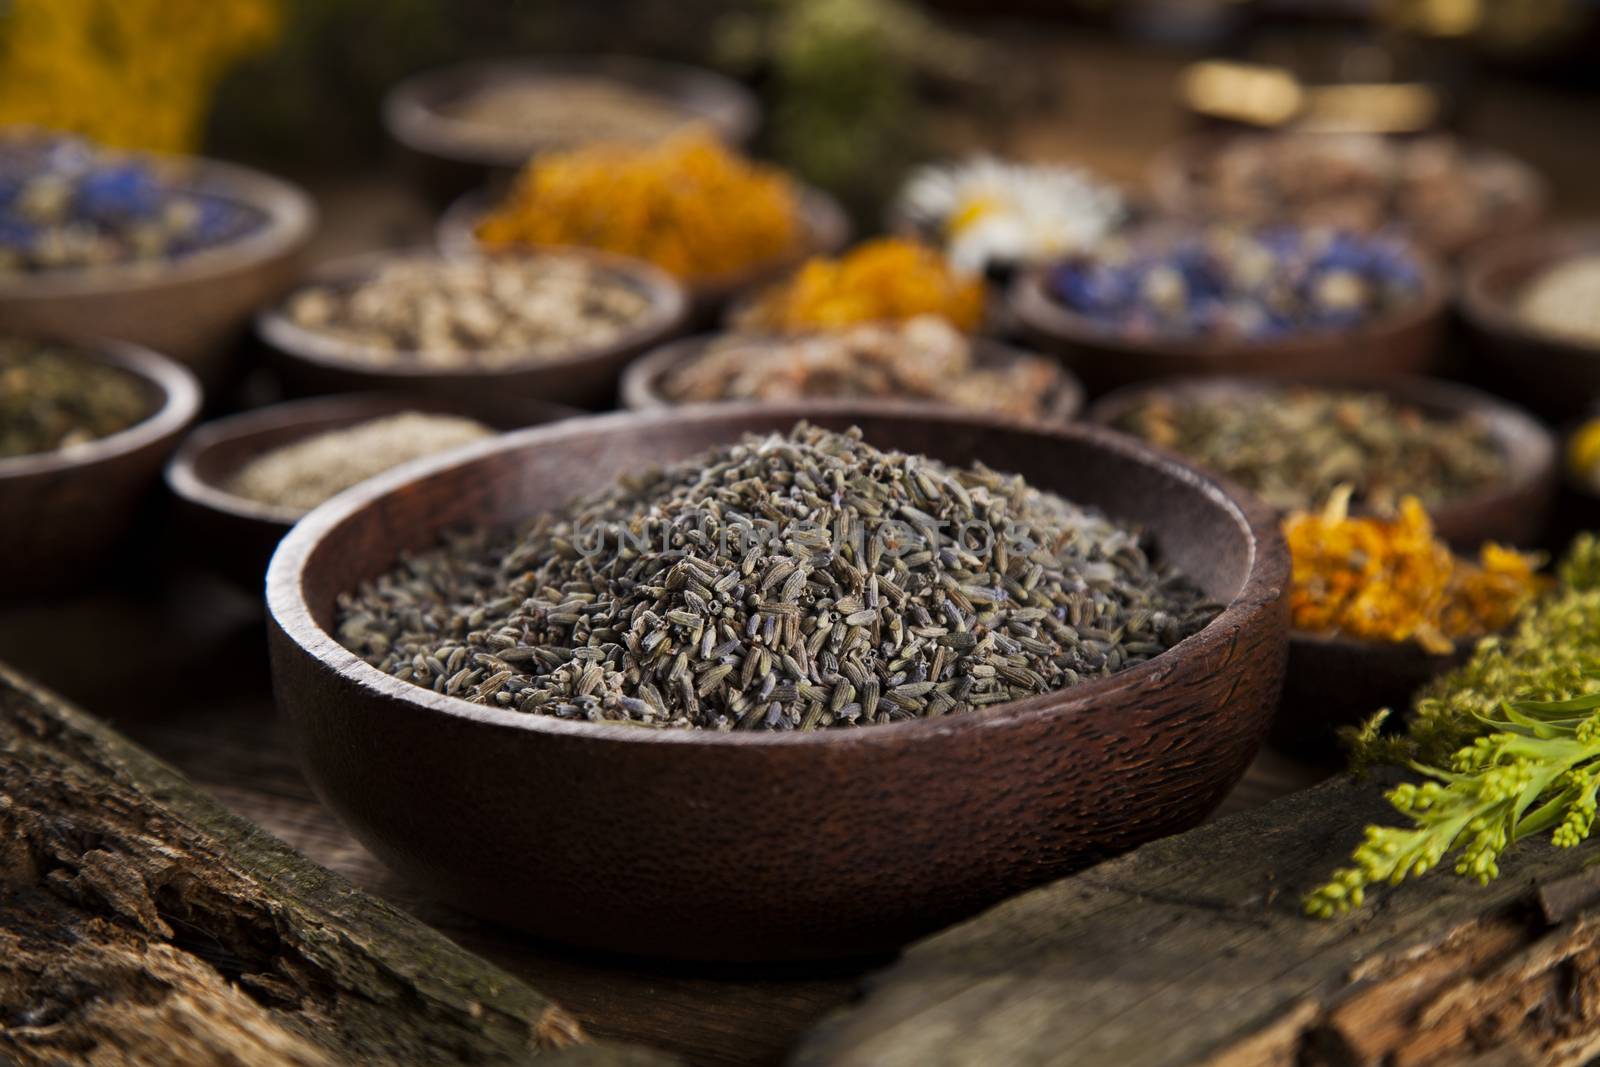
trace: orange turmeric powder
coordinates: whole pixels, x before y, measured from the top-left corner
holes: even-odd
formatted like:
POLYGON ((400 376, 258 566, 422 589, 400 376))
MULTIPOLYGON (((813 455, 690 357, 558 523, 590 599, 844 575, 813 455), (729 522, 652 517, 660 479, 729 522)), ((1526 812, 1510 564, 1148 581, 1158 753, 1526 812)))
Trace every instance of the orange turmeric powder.
POLYGON ((1476 563, 1458 557, 1434 535, 1432 522, 1416 497, 1404 497, 1395 519, 1348 516, 1349 489, 1340 489, 1321 512, 1295 512, 1283 522, 1292 558, 1291 614, 1296 630, 1391 642, 1415 641, 1430 653, 1448 654, 1457 640, 1487 635, 1505 628, 1547 582, 1536 574, 1541 559, 1490 542, 1483 545, 1476 563))

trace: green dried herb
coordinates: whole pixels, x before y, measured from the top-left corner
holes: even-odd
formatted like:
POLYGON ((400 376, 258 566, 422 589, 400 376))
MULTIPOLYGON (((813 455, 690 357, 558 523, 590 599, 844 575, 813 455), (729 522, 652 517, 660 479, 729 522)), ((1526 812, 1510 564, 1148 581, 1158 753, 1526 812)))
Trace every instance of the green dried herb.
POLYGON ((0 458, 47 452, 83 444, 125 430, 151 414, 151 396, 135 375, 95 361, 71 349, 15 339, 0 339, 0 458))
POLYGON ((1274 507, 1284 511, 1320 509, 1339 486, 1351 486, 1356 509, 1386 515, 1395 513, 1403 496, 1415 495, 1428 507, 1482 489, 1504 478, 1507 460, 1485 421, 1476 415, 1434 415, 1380 393, 1298 387, 1206 394, 1192 398, 1156 397, 1118 420, 1118 428, 1177 452, 1244 485, 1274 507))
POLYGON ((1600 542, 1586 534, 1574 544, 1560 570, 1561 590, 1530 608, 1509 637, 1484 639, 1469 663, 1432 684, 1418 700, 1414 716, 1403 736, 1386 739, 1379 732, 1387 711, 1376 716, 1356 737, 1358 762, 1402 762, 1427 778, 1427 782, 1398 784, 1385 796, 1412 824, 1408 827, 1369 826, 1348 867, 1339 869, 1304 901, 1308 914, 1326 918, 1360 906, 1369 887, 1424 874, 1455 852, 1455 872, 1484 883, 1498 875, 1500 855, 1516 841, 1547 832, 1556 847, 1572 847, 1587 839, 1593 827, 1600 776, 1600 542))

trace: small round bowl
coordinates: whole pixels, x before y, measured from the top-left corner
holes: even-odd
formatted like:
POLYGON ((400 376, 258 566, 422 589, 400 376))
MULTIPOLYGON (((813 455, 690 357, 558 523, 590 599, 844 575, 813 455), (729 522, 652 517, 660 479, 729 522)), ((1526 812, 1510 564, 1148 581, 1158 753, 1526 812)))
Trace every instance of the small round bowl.
POLYGON ((275 548, 300 515, 234 494, 225 487, 229 479, 244 464, 270 450, 326 432, 342 429, 387 415, 411 411, 466 416, 502 432, 552 422, 578 414, 577 409, 491 393, 476 398, 396 393, 354 394, 283 403, 205 423, 190 433, 165 467, 165 481, 178 503, 179 521, 190 548, 190 555, 259 595, 268 564, 275 548))
POLYGON ((472 124, 446 114, 441 108, 506 83, 558 82, 572 77, 603 78, 671 102, 706 124, 731 145, 742 148, 754 134, 761 118, 756 96, 736 82, 712 71, 690 66, 620 55, 563 56, 471 62, 418 74, 403 81, 387 92, 381 110, 386 133, 407 152, 427 195, 439 205, 485 183, 506 179, 538 151, 574 147, 533 134, 492 139, 473 131, 472 124))
MULTIPOLYGON (((578 406, 609 406, 615 399, 618 375, 630 360, 682 331, 688 307, 683 287, 664 272, 643 261, 585 249, 565 248, 546 250, 582 258, 625 279, 649 300, 650 310, 614 340, 553 359, 530 353, 527 359, 495 367, 436 367, 371 361, 361 356, 359 345, 296 324, 286 313, 287 298, 258 313, 255 330, 267 351, 267 359, 293 393, 305 394, 391 390, 472 396, 495 392, 578 406)), ((381 252, 358 255, 331 263, 314 273, 304 284, 350 285, 374 272, 382 263, 407 253, 381 252)))
MULTIPOLYGON (((801 186, 799 197, 802 239, 793 249, 778 258, 732 274, 705 277, 682 283, 689 289, 691 324, 697 328, 714 328, 726 308, 740 296, 785 277, 809 257, 835 254, 848 243, 852 228, 846 215, 835 199, 818 189, 801 186)), ((488 211, 493 199, 489 190, 480 189, 458 198, 442 216, 436 230, 437 244, 448 255, 476 254, 482 251, 474 233, 478 222, 488 211)))
POLYGON ((524 431, 390 474, 340 496, 306 517, 279 546, 268 575, 269 632, 277 703, 292 723, 310 780, 351 831, 401 874, 463 909, 549 938, 623 952, 728 960, 853 956, 899 944, 1034 884, 1199 822, 1246 770, 1276 708, 1286 647, 1287 554, 1273 515, 1205 475, 1099 427, 1017 428, 938 409, 914 413, 866 404, 847 414, 799 405, 756 410, 718 406, 604 416, 524 431), (337 596, 390 569, 403 553, 429 546, 450 526, 510 523, 612 482, 621 473, 690 457, 748 432, 785 432, 801 417, 835 429, 858 425, 871 442, 961 464, 980 460, 1146 528, 1163 556, 1227 606, 1207 627, 1159 657, 1103 680, 967 714, 848 730, 730 733, 590 724, 473 705, 400 681, 359 660, 332 637, 337 596))
POLYGON ((230 377, 236 345, 258 307, 277 298, 298 276, 317 215, 309 196, 290 183, 247 168, 211 160, 157 157, 152 163, 175 183, 248 205, 266 214, 262 226, 241 239, 191 253, 167 264, 114 266, 45 272, 0 279, 0 332, 91 341, 110 336, 149 347, 189 366, 209 389, 225 383, 230 377))
MULTIPOLYGON (((1499 183, 1511 194, 1498 219, 1461 247, 1429 249, 1432 253, 1453 264, 1457 255, 1507 235, 1523 232, 1544 218, 1549 195, 1547 183, 1535 169, 1512 156, 1482 145, 1467 144, 1464 149, 1476 166, 1492 169, 1499 183)), ((1201 167, 1238 134, 1218 132, 1193 135, 1175 142, 1156 154, 1148 169, 1148 183, 1155 206, 1170 215, 1211 220, 1217 216, 1201 196, 1196 176, 1201 167)), ((1341 136, 1335 133, 1287 132, 1265 136, 1311 137, 1341 136)))
POLYGON ((119 342, 78 345, 88 357, 138 376, 150 396, 150 414, 142 421, 118 433, 70 449, 0 458, 0 597, 50 592, 88 581, 131 528, 147 493, 159 480, 162 462, 200 410, 201 388, 192 374, 180 364, 143 348, 119 342))
POLYGON ((1340 727, 1361 725, 1375 712, 1387 708, 1401 718, 1409 713, 1414 694, 1435 677, 1466 662, 1477 640, 1459 640, 1453 653, 1431 654, 1415 642, 1368 642, 1341 635, 1322 635, 1291 629, 1288 664, 1281 703, 1268 740, 1271 746, 1294 757, 1323 765, 1335 765, 1344 758, 1337 734, 1340 727))
POLYGON ((1364 379, 1423 372, 1431 366, 1441 338, 1447 311, 1447 290, 1439 270, 1421 256, 1422 291, 1407 305, 1350 330, 1309 332, 1268 340, 1168 337, 1130 338, 1063 305, 1048 291, 1049 268, 1038 268, 1019 274, 1008 293, 1008 305, 1024 339, 1034 347, 1058 356, 1095 395, 1132 383, 1179 376, 1313 377, 1364 379))
POLYGON ((1094 402, 1085 414, 1086 421, 1110 427, 1160 396, 1174 399, 1219 398, 1294 386, 1347 388, 1378 392, 1433 415, 1473 415, 1483 420, 1507 458, 1507 475, 1502 485, 1460 497, 1429 510, 1437 533, 1458 550, 1475 554, 1485 540, 1525 546, 1536 544, 1548 518, 1558 485, 1558 451, 1555 436, 1528 413, 1487 393, 1451 382, 1415 377, 1345 380, 1309 376, 1279 381, 1252 379, 1193 379, 1156 382, 1121 389, 1094 402))
POLYGON ((1470 333, 1481 375, 1498 389, 1522 401, 1549 419, 1561 420, 1586 412, 1600 396, 1600 346, 1535 329, 1520 318, 1515 306, 1527 285, 1549 268, 1575 256, 1600 254, 1600 224, 1545 229, 1508 238, 1484 247, 1467 261, 1459 294, 1459 309, 1470 333))
MULTIPOLYGON (((630 364, 623 374, 621 396, 623 406, 632 410, 659 410, 687 406, 668 397, 662 390, 662 382, 674 370, 696 358, 710 345, 725 338, 727 334, 711 334, 681 339, 661 347, 630 364)), ((1069 373, 1063 372, 1060 385, 1046 401, 1046 408, 1039 421, 1058 424, 1072 422, 1083 408, 1084 392, 1080 383, 1069 373)), ((1024 357, 1026 353, 988 338, 974 338, 974 358, 980 366, 998 367, 1024 357)), ((806 403, 819 409, 837 405, 847 409, 861 402, 861 398, 808 398, 806 403)), ((902 404, 912 411, 927 409, 934 402, 911 399, 899 400, 882 399, 873 402, 902 404)), ((761 405, 760 401, 738 400, 726 402, 761 405)))

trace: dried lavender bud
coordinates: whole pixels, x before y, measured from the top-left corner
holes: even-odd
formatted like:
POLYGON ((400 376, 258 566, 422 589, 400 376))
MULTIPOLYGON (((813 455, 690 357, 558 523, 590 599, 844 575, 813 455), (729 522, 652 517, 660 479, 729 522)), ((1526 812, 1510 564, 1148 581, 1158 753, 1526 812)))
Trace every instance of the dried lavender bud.
POLYGON ((1076 684, 1148 659, 1203 627, 1219 610, 1190 581, 1149 558, 1136 531, 982 466, 958 471, 928 458, 872 448, 857 431, 836 434, 800 423, 790 435, 753 436, 664 469, 637 473, 513 529, 463 531, 339 600, 338 639, 382 671, 467 700, 565 718, 713 729, 807 729, 871 724, 968 711, 1076 684), (494 662, 450 673, 450 656, 461 647, 494 662))

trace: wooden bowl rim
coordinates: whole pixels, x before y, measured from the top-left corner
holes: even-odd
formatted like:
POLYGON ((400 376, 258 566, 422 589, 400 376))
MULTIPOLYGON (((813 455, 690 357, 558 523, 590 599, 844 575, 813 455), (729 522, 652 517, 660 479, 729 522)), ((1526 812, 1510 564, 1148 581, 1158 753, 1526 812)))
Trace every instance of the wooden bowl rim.
POLYGON ((393 139, 413 151, 468 164, 508 168, 520 167, 533 152, 545 150, 535 138, 529 147, 508 141, 493 146, 462 131, 474 124, 440 113, 438 103, 470 96, 488 84, 511 81, 538 82, 582 76, 609 79, 671 102, 714 128, 722 139, 737 146, 748 142, 760 124, 760 105, 755 95, 733 79, 711 69, 689 64, 618 53, 555 53, 544 55, 467 61, 427 70, 407 77, 385 92, 381 107, 384 126, 393 139), (719 114, 709 114, 690 104, 692 98, 717 101, 719 114))
POLYGON ((181 364, 148 348, 123 341, 76 342, 30 337, 26 338, 80 353, 87 359, 128 372, 156 390, 159 399, 153 410, 140 421, 120 431, 72 448, 0 458, 0 480, 49 474, 86 467, 133 453, 179 432, 195 418, 201 407, 202 390, 194 374, 181 364))
MULTIPOLYGON (((1026 429, 1040 437, 1071 438, 1151 468, 1168 479, 1192 487, 1228 514, 1248 543, 1245 576, 1237 593, 1204 628, 1156 657, 1108 677, 955 716, 894 722, 856 730, 799 732, 650 729, 567 720, 474 704, 399 680, 358 658, 316 622, 305 599, 301 576, 326 537, 383 498, 421 479, 470 466, 490 456, 533 448, 559 448, 565 436, 626 433, 640 426, 707 424, 738 425, 742 413, 729 405, 702 405, 663 412, 621 412, 519 431, 459 449, 444 457, 424 457, 352 489, 315 508, 290 531, 275 551, 265 580, 268 615, 298 650, 341 678, 381 698, 486 727, 576 737, 603 743, 776 748, 856 745, 894 748, 910 740, 928 740, 1043 718, 1087 715, 1099 706, 1119 707, 1136 698, 1145 685, 1159 686, 1179 663, 1200 663, 1208 652, 1221 652, 1238 639, 1239 632, 1281 598, 1289 582, 1289 561, 1276 516, 1254 499, 1231 492, 1219 479, 1106 429, 1082 424, 1026 429)), ((956 429, 1006 425, 942 410, 907 413, 892 406, 862 403, 853 409, 861 415, 944 423, 956 429)), ((799 404, 763 407, 762 416, 799 421, 818 409, 799 404)))
POLYGON ((1274 392, 1302 388, 1381 393, 1399 401, 1432 410, 1483 416, 1493 436, 1505 450, 1508 467, 1503 481, 1480 491, 1448 499, 1430 510, 1437 526, 1440 516, 1459 510, 1488 508, 1504 497, 1552 476, 1558 463, 1558 445, 1551 431, 1525 410, 1499 397, 1461 383, 1416 375, 1346 378, 1321 374, 1266 379, 1250 377, 1177 377, 1134 383, 1116 389, 1093 401, 1081 417, 1087 422, 1110 428, 1125 414, 1157 397, 1274 392))
MULTIPOLYGON (((661 378, 693 358, 712 343, 738 336, 757 344, 766 338, 781 339, 794 335, 740 334, 734 331, 714 331, 674 340, 650 351, 628 365, 621 379, 620 393, 623 407, 636 411, 654 411, 690 406, 670 399, 658 388, 661 378)), ((1086 403, 1086 389, 1071 370, 1046 356, 989 337, 968 335, 976 363, 1001 364, 1028 357, 1049 360, 1061 374, 1060 382, 1043 415, 1023 421, 1050 424, 1068 423, 1079 417, 1086 403)), ((840 404, 845 408, 864 401, 902 406, 911 413, 941 408, 979 414, 984 412, 942 403, 905 398, 808 398, 806 402, 821 409, 840 404)), ((708 402, 718 406, 741 405, 764 408, 769 402, 739 398, 708 402)))
MULTIPOLYGON (((416 410, 442 414, 458 414, 483 421, 485 414, 472 398, 452 395, 429 396, 397 391, 377 391, 328 395, 283 402, 207 421, 190 432, 166 465, 163 476, 170 491, 180 499, 204 509, 286 531, 305 514, 239 496, 198 472, 206 456, 217 448, 295 426, 305 431, 296 437, 276 442, 271 448, 283 447, 325 431, 336 430, 387 414, 416 410)), ((531 412, 544 408, 551 423, 580 414, 578 409, 548 401, 518 398, 531 412)), ((256 449, 250 457, 259 457, 266 449, 256 449)))
POLYGON ((1210 336, 1161 335, 1135 339, 1062 305, 1048 290, 1048 276, 1057 266, 1051 263, 1021 270, 1008 289, 1006 300, 1011 310, 1026 327, 1070 343, 1109 350, 1126 355, 1159 355, 1191 360, 1225 362, 1231 358, 1258 357, 1263 353, 1277 353, 1290 360, 1306 353, 1377 344, 1445 316, 1451 290, 1436 259, 1417 245, 1406 244, 1423 282, 1417 297, 1392 310, 1347 329, 1304 331, 1273 338, 1222 338, 1210 336))
MULTIPOLYGON (((834 253, 849 242, 851 223, 838 201, 823 190, 790 178, 797 195, 796 199, 802 234, 797 245, 776 257, 734 272, 689 279, 673 279, 688 292, 691 301, 710 299, 724 300, 753 285, 778 277, 798 267, 811 256, 834 253)), ((497 254, 481 248, 474 235, 475 224, 486 212, 492 197, 488 189, 480 188, 462 195, 448 206, 436 224, 435 241, 446 256, 497 254)), ((582 246, 528 246, 533 247, 573 247, 593 251, 582 246)))
POLYGON ((650 308, 646 315, 609 341, 576 349, 553 359, 528 352, 495 367, 464 363, 458 366, 369 361, 354 353, 387 353, 382 349, 353 343, 295 323, 285 312, 290 300, 313 285, 345 286, 368 276, 386 262, 414 258, 430 258, 445 262, 468 258, 427 249, 369 251, 340 258, 315 269, 280 300, 256 313, 255 331, 266 344, 287 357, 316 367, 367 376, 375 380, 400 379, 420 381, 469 379, 486 381, 544 371, 555 373, 610 360, 637 347, 674 334, 689 317, 689 298, 681 283, 662 270, 642 260, 578 246, 540 246, 517 250, 516 256, 559 256, 582 260, 608 272, 624 276, 648 298, 650 308))
POLYGON ((238 239, 197 250, 173 260, 37 272, 0 281, 0 301, 137 293, 243 270, 287 254, 308 241, 318 220, 317 208, 308 194, 288 181, 248 167, 202 157, 141 154, 143 158, 178 184, 251 207, 265 214, 262 226, 238 239))
MULTIPOLYGON (((1194 133, 1176 139, 1158 150, 1147 165, 1145 184, 1156 207, 1170 214, 1184 215, 1195 213, 1193 169, 1201 160, 1235 138, 1337 138, 1394 139, 1374 134, 1306 131, 1284 130, 1213 131, 1194 133)), ((1482 141, 1448 135, 1465 157, 1489 165, 1508 176, 1508 187, 1516 190, 1505 220, 1452 251, 1454 255, 1503 234, 1516 232, 1543 217, 1550 198, 1549 183, 1539 171, 1517 156, 1482 141)), ((1424 249, 1434 256, 1443 254, 1439 249, 1424 249)))
POLYGON ((1525 322, 1510 304, 1517 294, 1501 294, 1493 281, 1504 271, 1529 272, 1518 293, 1532 277, 1573 257, 1587 254, 1600 255, 1600 220, 1543 227, 1530 232, 1510 235, 1488 243, 1466 259, 1458 300, 1463 315, 1471 325, 1485 333, 1560 349, 1582 358, 1600 359, 1600 342, 1587 343, 1562 333, 1540 329, 1525 322))

